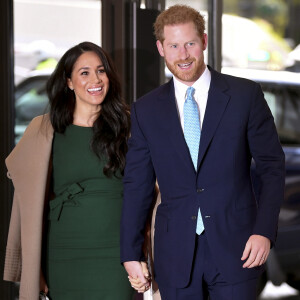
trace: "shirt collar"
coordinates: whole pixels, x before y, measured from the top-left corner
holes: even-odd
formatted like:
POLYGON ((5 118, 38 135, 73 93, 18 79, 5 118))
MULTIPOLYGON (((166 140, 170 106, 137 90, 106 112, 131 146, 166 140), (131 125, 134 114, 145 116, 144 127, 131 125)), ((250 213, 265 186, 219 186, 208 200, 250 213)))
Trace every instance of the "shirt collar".
MULTIPOLYGON (((191 86, 195 88, 195 93, 199 94, 208 93, 209 88, 211 80, 211 74, 209 70, 206 65, 206 67, 203 73, 198 79, 198 80, 191 86)), ((186 92, 188 87, 190 87, 181 82, 173 75, 174 86, 175 90, 175 95, 179 97, 179 99, 185 99, 186 92)))

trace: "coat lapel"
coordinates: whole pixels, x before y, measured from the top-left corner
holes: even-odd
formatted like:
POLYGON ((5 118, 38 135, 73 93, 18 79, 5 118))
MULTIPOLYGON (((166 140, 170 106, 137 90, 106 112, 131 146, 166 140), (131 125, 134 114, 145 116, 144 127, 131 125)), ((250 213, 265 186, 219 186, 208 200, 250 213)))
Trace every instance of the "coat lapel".
POLYGON ((209 90, 207 104, 203 123, 200 142, 198 157, 198 171, 203 159, 206 152, 217 128, 221 120, 223 114, 227 106, 230 96, 224 92, 228 89, 227 83, 224 80, 219 73, 210 68, 211 74, 211 82, 209 90))
POLYGON ((49 120, 48 115, 43 116, 39 116, 32 121, 25 132, 24 135, 11 153, 6 159, 6 163, 9 175, 12 179, 14 184, 15 190, 22 194, 23 199, 30 201, 35 198, 33 197, 38 190, 41 197, 45 191, 46 181, 52 146, 53 133, 53 129, 49 120))
POLYGON ((186 143, 181 125, 176 103, 174 87, 173 78, 165 85, 160 96, 159 102, 160 104, 159 113, 160 111, 160 119, 164 120, 165 126, 169 135, 168 137, 173 145, 173 147, 178 153, 188 168, 192 167, 193 169, 193 164, 188 147, 186 143))

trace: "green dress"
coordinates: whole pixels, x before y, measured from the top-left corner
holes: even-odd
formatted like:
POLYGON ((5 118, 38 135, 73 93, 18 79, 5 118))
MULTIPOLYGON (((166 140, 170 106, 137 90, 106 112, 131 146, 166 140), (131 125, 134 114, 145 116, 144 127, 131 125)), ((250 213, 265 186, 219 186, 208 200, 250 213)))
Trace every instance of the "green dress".
POLYGON ((100 161, 91 149, 92 128, 70 125, 63 134, 55 133, 53 144, 53 187, 56 197, 50 201, 50 206, 46 252, 46 277, 49 289, 49 298, 53 300, 131 300, 133 296, 133 290, 128 281, 127 274, 120 262, 119 234, 122 200, 122 180, 114 177, 108 179, 103 173, 104 161, 100 161))

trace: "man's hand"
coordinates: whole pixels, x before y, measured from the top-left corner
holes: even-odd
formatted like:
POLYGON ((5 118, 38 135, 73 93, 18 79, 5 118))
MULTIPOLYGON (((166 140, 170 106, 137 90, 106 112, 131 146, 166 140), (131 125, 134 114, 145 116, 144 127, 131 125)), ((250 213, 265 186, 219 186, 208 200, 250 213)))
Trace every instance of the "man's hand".
POLYGON ((265 263, 269 254, 270 250, 270 240, 267 238, 263 236, 259 235, 251 235, 246 244, 241 260, 243 260, 247 259, 245 263, 243 264, 243 268, 251 268, 255 267, 260 266, 265 263))
POLYGON ((132 287, 136 289, 139 293, 144 292, 148 290, 150 286, 150 277, 147 266, 145 262, 131 261, 127 261, 129 262, 124 262, 123 264, 129 276, 128 275, 129 280, 131 283, 132 287))
POLYGON ((139 278, 134 278, 129 275, 128 277, 131 284, 134 289, 140 293, 143 293, 147 291, 150 287, 151 280, 151 276, 149 274, 148 268, 146 263, 145 262, 141 262, 142 269, 144 277, 148 280, 148 284, 143 284, 140 280, 139 278))

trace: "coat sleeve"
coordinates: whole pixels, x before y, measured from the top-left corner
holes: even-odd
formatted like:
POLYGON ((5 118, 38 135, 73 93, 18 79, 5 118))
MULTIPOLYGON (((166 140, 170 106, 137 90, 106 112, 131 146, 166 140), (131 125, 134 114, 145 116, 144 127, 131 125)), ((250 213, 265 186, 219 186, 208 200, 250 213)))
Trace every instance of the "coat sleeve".
POLYGON ((45 193, 45 188, 47 184, 49 161, 51 154, 53 135, 53 130, 48 115, 37 117, 29 124, 23 136, 11 153, 6 159, 6 165, 13 182, 15 190, 7 245, 4 278, 6 280, 20 281, 20 299, 38 299, 39 291, 41 266, 42 232, 43 217, 45 193))
POLYGON ((136 107, 136 103, 132 104, 131 117, 131 136, 128 143, 128 152, 126 158, 126 165, 124 175, 124 194, 121 224, 121 262, 132 261, 140 261, 145 259, 143 253, 144 234, 146 221, 150 210, 154 194, 156 178, 150 154, 150 150, 145 136, 139 122, 139 118, 136 107))
POLYGON ((274 245, 276 239, 278 223, 278 217, 281 204, 284 198, 285 174, 285 157, 279 140, 274 122, 274 119, 263 95, 261 88, 257 84, 255 91, 249 117, 248 128, 248 140, 251 153, 255 163, 255 172, 259 182, 258 203, 258 212, 253 230, 253 234, 258 234, 268 237, 274 245))
POLYGON ((22 261, 21 250, 21 240, 20 211, 18 198, 15 192, 14 196, 11 216, 8 237, 6 251, 4 270, 4 275, 3 279, 7 281, 19 282, 21 278, 22 261))

